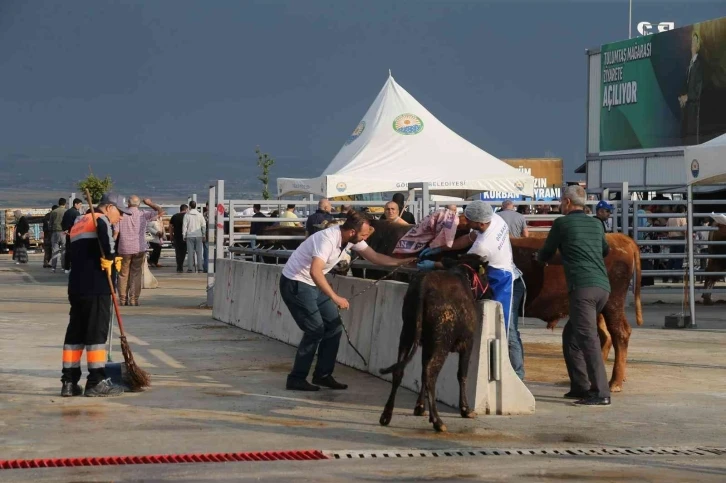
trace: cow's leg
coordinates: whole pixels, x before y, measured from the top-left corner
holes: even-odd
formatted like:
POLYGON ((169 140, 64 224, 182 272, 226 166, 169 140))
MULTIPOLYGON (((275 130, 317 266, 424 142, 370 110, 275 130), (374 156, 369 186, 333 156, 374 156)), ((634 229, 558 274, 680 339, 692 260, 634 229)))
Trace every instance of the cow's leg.
POLYGON ((429 421, 433 423, 434 429, 439 432, 444 432, 448 430, 439 416, 436 404, 436 382, 440 371, 445 361, 448 354, 448 347, 436 347, 434 353, 428 358, 423 358, 424 371, 429 405, 429 421))
POLYGON ((457 376, 459 382, 460 388, 459 406, 461 416, 465 418, 474 418, 478 415, 469 407, 466 391, 468 368, 471 355, 472 347, 471 341, 468 341, 465 347, 459 351, 459 364, 457 376))
POLYGON ((609 385, 611 392, 621 392, 625 378, 629 340, 632 330, 622 309, 619 314, 617 311, 609 311, 605 313, 605 318, 612 338, 615 355, 613 370, 609 385))
MULTIPOLYGON (((382 426, 386 426, 390 423, 395 403, 396 392, 402 380, 404 373, 404 367, 394 370, 392 374, 392 386, 390 394, 379 421, 382 426)), ((402 343, 399 347, 398 359, 397 362, 403 361, 408 353, 409 347, 402 343)))
MULTIPOLYGON (((704 276, 704 290, 712 290, 715 285, 715 277, 711 276, 704 276)), ((702 296, 704 305, 713 305, 712 297, 710 292, 706 292, 702 294, 702 296)), ((711 267, 707 267, 706 272, 709 268, 711 267)))
POLYGON ((612 345, 612 339, 607 327, 605 320, 602 314, 599 314, 597 324, 598 335, 600 340, 603 360, 605 362, 607 361, 612 345))
POLYGON ((427 415, 426 408, 426 399, 427 390, 425 380, 425 369, 422 369, 421 386, 413 414, 416 416, 423 416, 427 415))

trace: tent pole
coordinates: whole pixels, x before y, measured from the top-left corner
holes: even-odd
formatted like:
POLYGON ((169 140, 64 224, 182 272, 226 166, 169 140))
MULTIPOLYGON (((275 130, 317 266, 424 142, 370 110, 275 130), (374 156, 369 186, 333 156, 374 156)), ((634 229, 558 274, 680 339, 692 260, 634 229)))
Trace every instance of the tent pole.
POLYGON ((687 238, 688 260, 689 294, 689 308, 691 319, 690 328, 696 328, 695 305, 695 281, 694 252, 693 225, 694 221, 693 214, 693 187, 690 183, 687 188, 687 238))

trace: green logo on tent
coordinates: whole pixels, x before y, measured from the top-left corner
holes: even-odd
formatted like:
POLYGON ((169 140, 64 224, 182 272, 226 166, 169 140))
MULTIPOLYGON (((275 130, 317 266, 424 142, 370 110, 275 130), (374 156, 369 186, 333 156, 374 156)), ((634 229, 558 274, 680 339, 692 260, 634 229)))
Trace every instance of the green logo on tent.
POLYGON ((405 135, 414 135, 420 133, 424 127, 423 121, 417 116, 413 114, 408 113, 400 115, 393 120, 393 128, 397 133, 405 135))

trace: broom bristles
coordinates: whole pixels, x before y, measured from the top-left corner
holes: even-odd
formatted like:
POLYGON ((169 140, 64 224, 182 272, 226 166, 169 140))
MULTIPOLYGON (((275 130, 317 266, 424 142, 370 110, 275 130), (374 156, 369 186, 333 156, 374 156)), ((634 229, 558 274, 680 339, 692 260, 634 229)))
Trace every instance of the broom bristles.
POLYGON ((151 382, 151 378, 148 373, 136 365, 125 335, 121 335, 120 340, 122 353, 126 364, 127 374, 129 378, 129 385, 133 391, 142 389, 150 386, 151 382))

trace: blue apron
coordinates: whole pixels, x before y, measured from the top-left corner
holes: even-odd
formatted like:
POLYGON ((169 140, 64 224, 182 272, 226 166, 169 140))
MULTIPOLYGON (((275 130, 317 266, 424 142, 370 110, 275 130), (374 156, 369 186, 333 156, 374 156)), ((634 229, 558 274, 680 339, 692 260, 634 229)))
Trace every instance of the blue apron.
POLYGON ((510 324, 510 316, 512 307, 513 291, 513 284, 514 278, 511 271, 498 269, 489 267, 487 271, 488 282, 493 294, 493 300, 500 302, 503 308, 505 325, 507 332, 510 324))

